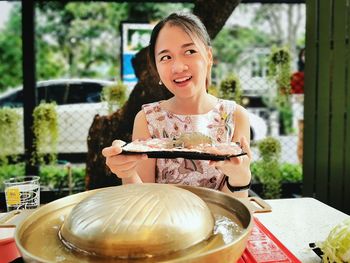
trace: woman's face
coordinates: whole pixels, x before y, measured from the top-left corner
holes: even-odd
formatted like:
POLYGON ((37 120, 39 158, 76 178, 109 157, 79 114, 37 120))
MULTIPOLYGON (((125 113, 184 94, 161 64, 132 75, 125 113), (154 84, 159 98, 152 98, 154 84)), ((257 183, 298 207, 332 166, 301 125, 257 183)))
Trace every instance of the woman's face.
POLYGON ((180 27, 167 24, 160 30, 155 47, 155 58, 157 70, 161 80, 164 84, 175 96, 182 97, 191 97, 206 90, 206 77, 212 62, 212 54, 211 49, 205 46, 203 42, 196 37, 191 37, 180 27))

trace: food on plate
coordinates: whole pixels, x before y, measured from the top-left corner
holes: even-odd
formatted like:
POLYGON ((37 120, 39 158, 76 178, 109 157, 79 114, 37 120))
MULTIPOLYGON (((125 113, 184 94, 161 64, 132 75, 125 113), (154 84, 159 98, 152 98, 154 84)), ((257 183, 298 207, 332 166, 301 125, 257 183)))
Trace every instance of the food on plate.
POLYGON ((222 160, 246 154, 242 150, 239 144, 231 142, 229 143, 216 143, 209 137, 198 132, 193 133, 185 133, 175 138, 158 138, 143 140, 136 140, 123 146, 123 154, 147 153, 150 158, 176 158, 180 157, 192 159, 202 159, 211 160, 220 159, 222 160))
POLYGON ((206 144, 207 145, 211 145, 213 142, 211 138, 210 137, 198 132, 195 132, 191 133, 185 133, 181 134, 178 138, 173 138, 170 144, 170 147, 194 148, 197 146, 206 144))

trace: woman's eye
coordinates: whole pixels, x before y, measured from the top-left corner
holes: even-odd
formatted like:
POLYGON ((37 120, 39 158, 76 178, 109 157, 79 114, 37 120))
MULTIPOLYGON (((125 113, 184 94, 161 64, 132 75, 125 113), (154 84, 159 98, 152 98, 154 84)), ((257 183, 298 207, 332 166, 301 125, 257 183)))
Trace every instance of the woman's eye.
POLYGON ((197 51, 192 49, 190 50, 188 50, 184 53, 188 55, 192 54, 197 53, 197 51))
POLYGON ((163 55, 160 59, 160 61, 165 61, 170 59, 170 56, 168 55, 164 56, 163 55))

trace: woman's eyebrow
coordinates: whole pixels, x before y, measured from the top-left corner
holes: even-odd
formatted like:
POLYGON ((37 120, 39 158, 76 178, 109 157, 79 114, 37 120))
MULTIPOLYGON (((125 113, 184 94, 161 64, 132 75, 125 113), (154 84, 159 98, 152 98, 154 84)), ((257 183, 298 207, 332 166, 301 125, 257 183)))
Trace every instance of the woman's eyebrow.
POLYGON ((184 44, 180 47, 183 48, 185 48, 190 46, 194 46, 196 45, 192 42, 184 44))
MULTIPOLYGON (((188 43, 186 43, 181 46, 182 49, 185 48, 192 46, 194 46, 196 45, 192 42, 188 43)), ((157 57, 158 56, 165 53, 169 53, 170 51, 168 49, 164 49, 157 53, 157 57)))
POLYGON ((165 49, 163 50, 161 50, 161 51, 157 53, 157 57, 158 56, 164 53, 169 53, 169 50, 165 49))

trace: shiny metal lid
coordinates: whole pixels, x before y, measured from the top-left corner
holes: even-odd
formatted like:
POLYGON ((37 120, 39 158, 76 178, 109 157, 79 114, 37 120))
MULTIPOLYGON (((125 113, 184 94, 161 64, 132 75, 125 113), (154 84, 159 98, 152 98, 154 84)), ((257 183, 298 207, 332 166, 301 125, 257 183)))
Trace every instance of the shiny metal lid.
POLYGON ((158 184, 130 184, 121 186, 106 188, 83 200, 75 206, 65 220, 60 232, 62 240, 71 247, 93 254, 116 257, 146 257, 160 255, 185 249, 202 241, 211 236, 214 226, 214 218, 206 203, 200 197, 189 191, 172 185, 158 184))

